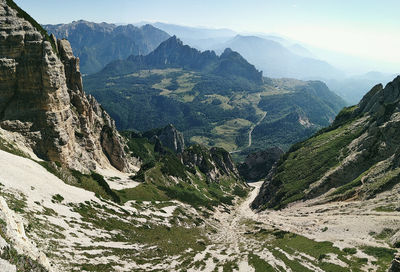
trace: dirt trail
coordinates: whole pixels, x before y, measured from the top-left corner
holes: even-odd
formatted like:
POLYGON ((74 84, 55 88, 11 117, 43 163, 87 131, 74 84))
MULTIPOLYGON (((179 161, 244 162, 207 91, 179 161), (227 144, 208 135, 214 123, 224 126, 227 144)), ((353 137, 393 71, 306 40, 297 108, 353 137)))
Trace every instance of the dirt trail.
MULTIPOLYGON (((257 123, 251 127, 248 133, 248 143, 247 147, 244 148, 248 148, 251 147, 252 143, 252 133, 255 128, 256 127, 263 121, 267 114, 267 112, 264 112, 263 115, 257 123)), ((244 150, 242 148, 241 150, 237 150, 230 152, 230 154, 237 153, 238 153, 244 150)))
POLYGON ((255 219, 259 216, 249 207, 251 203, 257 195, 263 182, 251 183, 250 185, 253 189, 245 200, 239 204, 232 210, 230 212, 218 211, 213 216, 221 223, 219 235, 219 240, 224 241, 233 246, 236 252, 238 250, 238 242, 243 234, 247 231, 244 223, 243 225, 243 221, 247 219, 255 219))
MULTIPOLYGON (((257 213, 250 208, 251 203, 259 192, 262 182, 249 184, 253 188, 246 199, 239 202, 230 210, 223 208, 216 210, 210 223, 216 231, 209 236, 213 244, 209 246, 201 256, 197 256, 197 260, 203 260, 206 265, 199 270, 188 270, 192 271, 222 271, 218 265, 222 262, 230 262, 238 264, 236 268, 228 271, 255 271, 250 256, 255 254, 278 271, 280 266, 284 271, 293 271, 282 258, 277 256, 276 249, 265 248, 265 241, 256 240, 254 233, 254 227, 271 230, 278 229, 301 235, 316 241, 329 241, 339 248, 350 248, 362 246, 387 247, 385 241, 376 240, 371 234, 372 230, 379 234, 385 227, 395 230, 400 229, 400 212, 376 213, 375 208, 383 205, 388 202, 400 201, 400 197, 397 193, 389 194, 384 194, 372 200, 345 202, 336 202, 319 205, 309 202, 297 203, 283 210, 278 211, 270 210, 257 213)), ((278 249, 290 259, 313 271, 323 271, 312 257, 300 252, 294 254, 278 249)), ((373 266, 374 257, 369 256, 359 250, 355 256, 369 259, 368 263, 362 267, 362 271, 374 270, 378 267, 373 266)), ((325 261, 344 267, 348 267, 333 254, 331 258, 325 261)))
MULTIPOLYGON (((250 205, 251 203, 257 195, 262 184, 262 182, 256 182, 249 185, 254 188, 252 190, 246 199, 239 203, 231 210, 218 210, 214 213, 212 226, 218 231, 210 237, 214 244, 206 249, 206 251, 202 257, 206 256, 206 254, 211 254, 211 256, 220 258, 219 260, 233 261, 239 265, 239 271, 254 271, 254 268, 248 264, 248 250, 247 246, 251 243, 246 235, 247 229, 245 221, 253 219, 257 216, 255 212, 251 210, 250 205)), ((212 261, 208 261, 207 264, 201 271, 214 271, 217 264, 212 261)))
POLYGON ((267 112, 264 112, 264 113, 261 119, 253 126, 252 127, 249 132, 249 142, 248 147, 251 147, 252 143, 252 133, 255 128, 256 127, 263 121, 267 114, 267 112))

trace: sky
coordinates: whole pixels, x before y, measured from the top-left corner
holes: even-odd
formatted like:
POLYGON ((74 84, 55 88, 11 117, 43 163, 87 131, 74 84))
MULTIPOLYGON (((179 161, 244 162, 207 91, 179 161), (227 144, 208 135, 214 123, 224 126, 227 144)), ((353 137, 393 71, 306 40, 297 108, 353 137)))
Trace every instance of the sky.
POLYGON ((400 66, 400 0, 394 0, 67 0, 15 0, 16 3, 42 24, 68 23, 80 19, 96 22, 121 23, 136 23, 141 21, 174 23, 175 24, 216 28, 229 28, 239 32, 252 32, 277 33, 317 47, 375 61, 380 63, 393 72, 400 66))

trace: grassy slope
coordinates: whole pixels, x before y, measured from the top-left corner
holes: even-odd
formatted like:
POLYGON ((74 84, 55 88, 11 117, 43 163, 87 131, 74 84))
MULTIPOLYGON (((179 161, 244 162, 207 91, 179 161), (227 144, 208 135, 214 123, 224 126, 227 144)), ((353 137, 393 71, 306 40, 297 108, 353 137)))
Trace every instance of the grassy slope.
MULTIPOLYGON (((247 195, 247 191, 242 182, 233 177, 228 176, 222 177, 218 182, 208 181, 206 174, 196 167, 188 167, 183 164, 178 156, 166 150, 160 152, 167 154, 161 154, 155 150, 154 144, 150 143, 147 139, 137 135, 129 139, 128 144, 132 156, 139 157, 142 161, 146 162, 133 179, 143 182, 138 187, 121 190, 116 192, 123 202, 131 200, 150 201, 163 201, 171 199, 175 199, 191 205, 195 207, 205 207, 210 208, 221 203, 231 205, 235 196, 243 197, 247 195), (146 152, 137 146, 146 146, 146 152)), ((201 149, 198 151, 196 146, 192 146, 187 149, 201 154, 201 149)), ((207 156, 206 160, 211 159, 207 156)))

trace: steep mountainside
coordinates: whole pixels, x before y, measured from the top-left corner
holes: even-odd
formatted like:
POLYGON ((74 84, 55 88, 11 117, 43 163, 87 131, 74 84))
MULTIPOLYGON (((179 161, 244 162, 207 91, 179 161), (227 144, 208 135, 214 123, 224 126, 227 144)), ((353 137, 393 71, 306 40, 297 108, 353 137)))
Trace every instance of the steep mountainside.
POLYGON ((43 26, 49 33, 53 33, 59 39, 65 38, 69 40, 76 55, 80 58, 81 64, 81 69, 84 74, 89 74, 97 72, 110 62, 119 59, 125 59, 131 55, 146 55, 152 51, 162 42, 169 38, 169 35, 163 31, 150 25, 145 25, 139 28, 132 25, 124 25, 118 26, 114 24, 100 23, 101 24, 79 20, 69 24, 47 25, 43 26))
POLYGON ((56 40, 48 35, 38 24, 11 1, 1 1, 0 12, 0 35, 1 39, 0 54, 0 127, 9 132, 15 137, 20 134, 26 143, 34 152, 40 158, 62 163, 72 168, 85 171, 94 170, 98 166, 105 168, 113 166, 123 172, 131 169, 123 148, 123 142, 115 127, 114 122, 100 106, 93 97, 85 95, 82 88, 82 82, 79 70, 79 59, 74 57, 69 43, 65 40, 56 40))
POLYGON ((309 136, 318 129, 329 124, 345 103, 322 83, 317 81, 306 82, 288 79, 274 79, 264 78, 256 69, 237 53, 227 48, 220 57, 211 51, 200 52, 183 44, 175 36, 163 43, 153 52, 146 56, 133 56, 126 60, 110 63, 102 72, 84 78, 86 89, 98 99, 116 121, 117 127, 123 130, 127 129, 143 131, 173 123, 184 134, 188 142, 222 147, 230 151, 244 150, 244 154, 237 152, 233 156, 244 156, 250 151, 264 149, 266 145, 286 148, 296 142, 309 136))
POLYGON ((363 98, 359 104, 341 111, 331 126, 323 130, 304 142, 294 145, 279 163, 272 176, 263 184, 260 194, 253 203, 253 208, 281 208, 294 201, 318 198, 320 202, 350 199, 368 199, 393 188, 400 180, 400 132, 400 77, 398 77, 384 87, 381 84, 377 85, 363 98))

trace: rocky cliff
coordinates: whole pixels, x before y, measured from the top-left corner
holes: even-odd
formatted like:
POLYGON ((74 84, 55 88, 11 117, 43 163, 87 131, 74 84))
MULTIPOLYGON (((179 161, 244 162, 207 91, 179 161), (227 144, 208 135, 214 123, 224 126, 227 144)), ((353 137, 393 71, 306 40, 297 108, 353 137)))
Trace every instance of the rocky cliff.
POLYGON ((147 138, 153 142, 155 142, 159 141, 159 142, 162 146, 167 148, 175 153, 181 153, 184 151, 185 147, 184 137, 182 133, 177 130, 171 123, 163 128, 158 129, 154 129, 144 133, 143 136, 147 138))
POLYGON ((79 69, 79 59, 74 56, 69 42, 65 40, 55 40, 54 36, 50 37, 30 16, 16 6, 14 2, 9 0, 0 0, 0 127, 6 130, 23 135, 36 155, 43 159, 62 163, 69 167, 83 171, 93 170, 97 167, 107 168, 112 166, 122 171, 128 171, 130 167, 124 151, 122 139, 117 132, 113 121, 92 96, 86 97, 82 87, 81 75, 79 69))
POLYGON ((389 190, 399 183, 400 177, 400 77, 398 77, 384 87, 380 84, 375 86, 361 101, 357 106, 344 109, 336 118, 332 125, 306 141, 295 145, 291 149, 279 163, 274 175, 263 184, 259 195, 252 204, 254 208, 279 208, 295 201, 320 197, 321 202, 335 200, 371 198, 382 192, 389 190))

